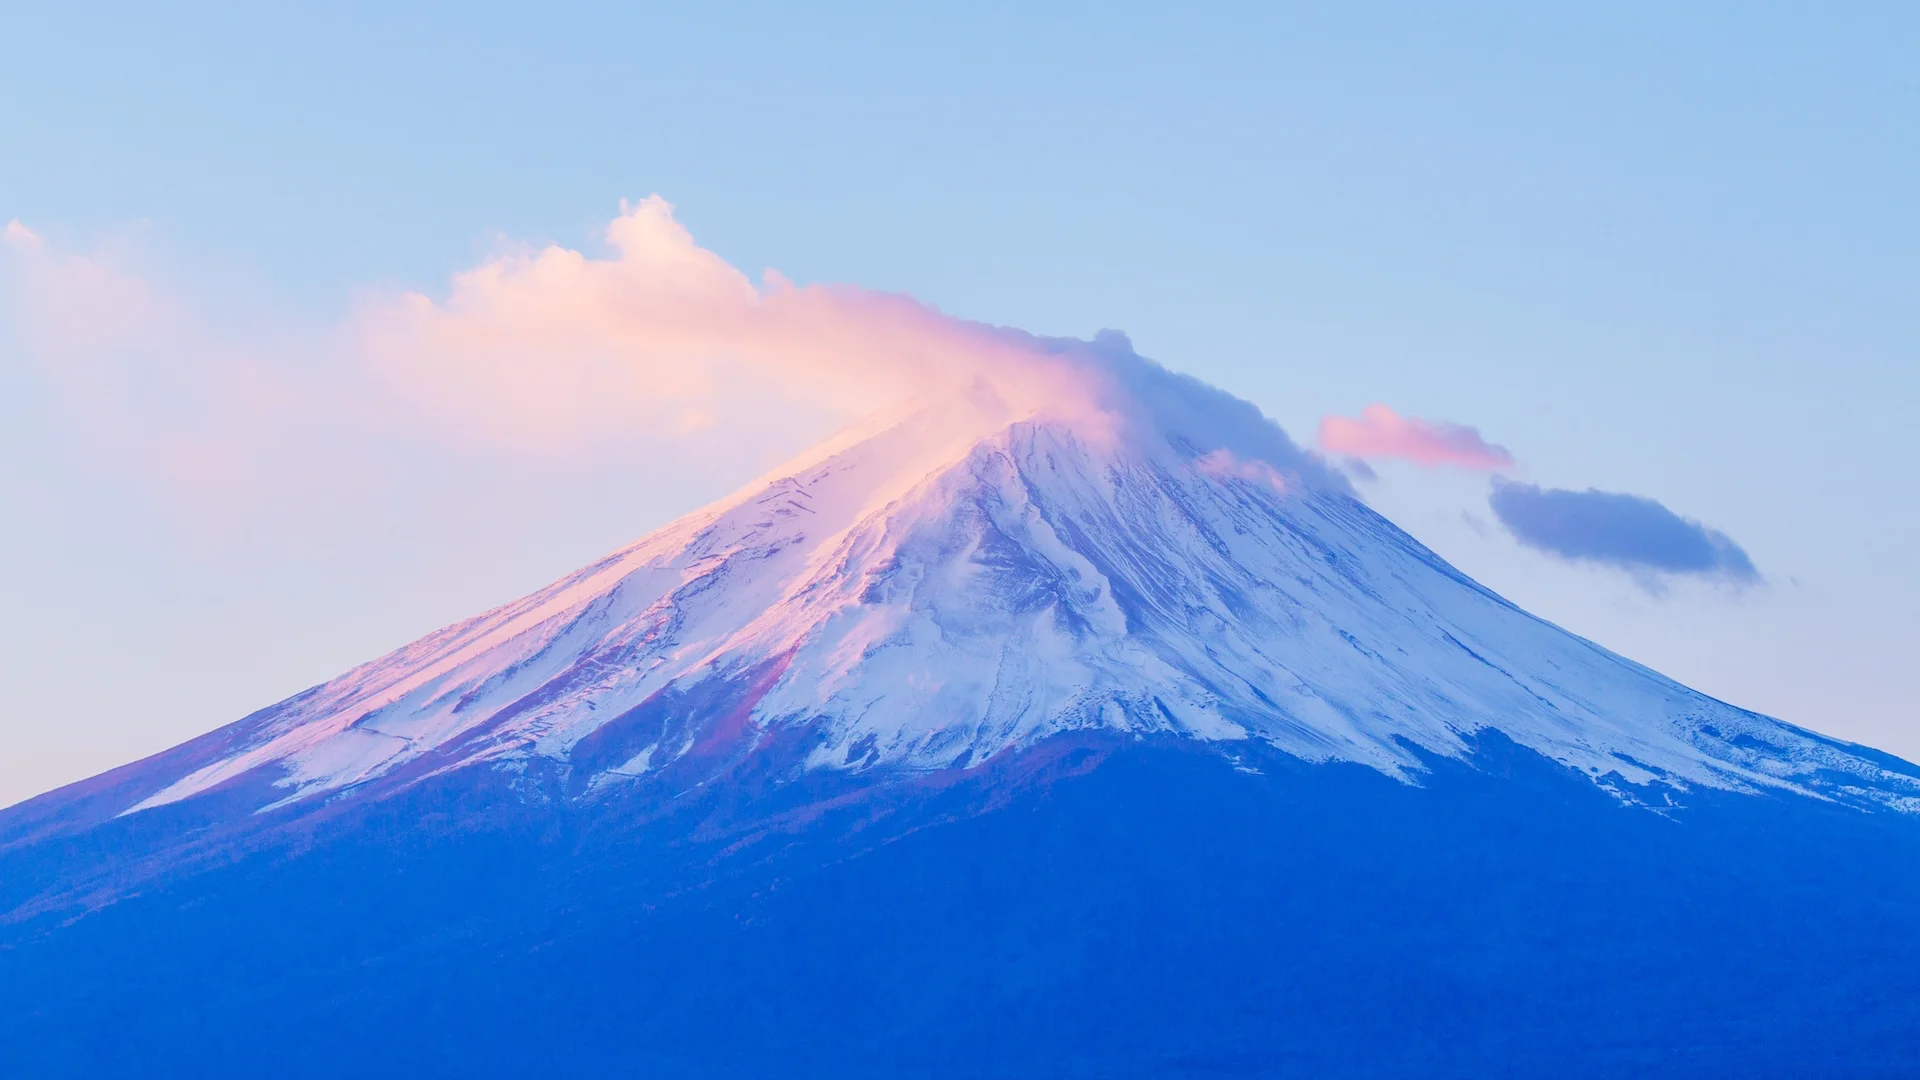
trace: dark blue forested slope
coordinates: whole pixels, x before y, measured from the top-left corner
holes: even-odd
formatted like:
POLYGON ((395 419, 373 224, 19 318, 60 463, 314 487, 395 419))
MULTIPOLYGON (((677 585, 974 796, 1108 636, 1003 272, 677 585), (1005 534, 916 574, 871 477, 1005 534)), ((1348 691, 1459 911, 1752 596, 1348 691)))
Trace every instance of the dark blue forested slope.
MULTIPOLYGON (((405 1075, 880 1076, 1912 1076, 1920 1059, 1920 821, 1795 796, 1692 792, 1663 813, 1621 802, 1580 776, 1490 735, 1469 763, 1437 759, 1421 787, 1354 765, 1309 766, 1272 751, 1236 767, 1187 743, 1088 739, 1052 744, 946 784, 740 798, 751 778, 642 824, 618 804, 505 816, 467 772, 313 826, 295 844, 172 879, 59 930, 35 921, 8 927, 0 953, 0 1058, 7 1076, 405 1075)), ((18 852, 0 870, 30 873, 18 852)))

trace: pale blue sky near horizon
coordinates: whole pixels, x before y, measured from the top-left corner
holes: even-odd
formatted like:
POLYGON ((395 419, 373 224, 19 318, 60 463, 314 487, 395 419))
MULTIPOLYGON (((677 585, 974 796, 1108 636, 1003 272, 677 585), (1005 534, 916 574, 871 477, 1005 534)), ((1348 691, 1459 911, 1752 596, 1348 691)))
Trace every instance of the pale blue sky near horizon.
MULTIPOLYGON (((1094 5, 532 6, 10 5, 0 16, 0 214, 71 250, 129 245, 231 317, 323 323, 372 287, 443 292, 447 278, 508 238, 590 249, 621 201, 661 193, 700 242, 744 269, 907 292, 952 314, 1055 335, 1124 329, 1141 352, 1253 400, 1303 442, 1321 417, 1381 401, 1406 414, 1470 424, 1514 453, 1528 482, 1643 494, 1731 535, 1767 580, 1753 587, 1681 581, 1656 594, 1619 571, 1570 565, 1519 548, 1488 521, 1485 476, 1395 465, 1362 491, 1391 518, 1521 605, 1718 696, 1815 729, 1920 757, 1920 532, 1909 431, 1920 395, 1920 15, 1911 5, 1094 5)), ((76 447, 35 368, 0 357, 0 805, 223 724, 447 622, 522 593, 728 489, 751 462, 705 474, 672 462, 415 462, 378 498, 326 504, 365 521, 360 531, 301 527, 293 506, 194 529, 123 466, 76 447)))

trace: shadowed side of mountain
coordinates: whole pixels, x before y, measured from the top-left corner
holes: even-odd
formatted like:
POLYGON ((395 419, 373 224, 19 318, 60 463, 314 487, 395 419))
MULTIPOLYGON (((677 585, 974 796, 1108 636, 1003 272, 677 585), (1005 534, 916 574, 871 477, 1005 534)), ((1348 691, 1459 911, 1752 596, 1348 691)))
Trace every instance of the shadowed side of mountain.
POLYGON ((508 1075, 1077 1077, 1084 1076, 1900 1076, 1920 1054, 1920 825, 1907 815, 1851 809, 1800 796, 1676 790, 1666 810, 1624 804, 1582 776, 1487 732, 1468 762, 1429 757, 1419 786, 1352 764, 1309 765, 1253 744, 1228 757, 1180 739, 1064 738, 970 771, 865 788, 828 777, 764 788, 774 802, 738 802, 751 783, 714 785, 641 822, 616 798, 554 803, 552 815, 481 813, 515 800, 503 773, 471 769, 351 804, 297 845, 176 876, 51 934, 19 927, 0 949, 0 1055, 17 1075, 508 1075))

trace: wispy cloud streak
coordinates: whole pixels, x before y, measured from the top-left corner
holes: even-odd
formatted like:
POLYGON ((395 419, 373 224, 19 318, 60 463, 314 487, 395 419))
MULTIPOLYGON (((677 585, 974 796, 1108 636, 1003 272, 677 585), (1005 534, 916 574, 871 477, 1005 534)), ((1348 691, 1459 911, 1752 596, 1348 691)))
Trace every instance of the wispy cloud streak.
POLYGON ((1330 415, 1322 419, 1318 435, 1320 446, 1331 452, 1362 459, 1401 459, 1428 466, 1447 464, 1475 470, 1510 468, 1515 461, 1505 448, 1487 443, 1476 429, 1468 426, 1401 415, 1382 403, 1365 407, 1358 418, 1330 415))

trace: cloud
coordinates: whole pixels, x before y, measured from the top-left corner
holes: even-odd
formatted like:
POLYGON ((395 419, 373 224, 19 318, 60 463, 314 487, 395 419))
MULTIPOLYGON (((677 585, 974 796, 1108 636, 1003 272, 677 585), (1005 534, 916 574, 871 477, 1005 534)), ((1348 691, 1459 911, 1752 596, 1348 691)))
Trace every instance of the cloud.
POLYGON ((296 428, 321 441, 408 440, 525 457, 567 459, 638 448, 688 445, 692 435, 738 438, 743 431, 804 429, 807 438, 904 398, 989 384, 1015 413, 1063 410, 1088 402, 1084 369, 1038 338, 950 317, 907 296, 837 285, 798 286, 771 270, 760 284, 695 242, 663 199, 652 197, 623 209, 605 231, 606 252, 596 256, 558 245, 502 251, 453 276, 442 293, 368 291, 336 322, 302 325, 199 300, 165 277, 140 272, 124 252, 77 254, 62 251, 16 220, 0 231, 0 329, 17 342, 16 350, 94 427, 134 441, 199 441, 205 460, 254 456, 251 442, 296 428))
POLYGON ((534 449, 571 445, 599 434, 643 427, 669 431, 723 424, 744 386, 841 417, 857 416, 903 397, 947 391, 985 380, 1020 413, 1084 397, 1067 387, 1077 373, 1025 336, 954 318, 909 297, 846 286, 797 286, 771 270, 759 286, 716 254, 699 247, 663 199, 652 197, 628 207, 606 229, 607 256, 597 258, 560 246, 498 255, 455 277, 444 300, 413 293, 370 301, 356 314, 354 350, 371 374, 450 433, 471 432, 534 449))
POLYGON ((1657 575, 1687 575, 1720 578, 1742 583, 1759 582, 1760 576, 1745 551, 1726 534, 1674 513, 1655 499, 1591 489, 1584 491, 1549 489, 1496 477, 1489 502, 1494 515, 1523 545, 1565 559, 1598 563, 1634 572, 1649 588, 1657 575))
POLYGON ((0 240, 10 244, 35 248, 39 247, 43 242, 40 237, 16 218, 9 221, 4 230, 0 232, 0 240))
POLYGON ((1260 462, 1312 482, 1345 483, 1246 403, 1139 358, 1123 334, 1105 331, 1092 342, 1045 338, 953 317, 908 296, 843 285, 798 285, 770 270, 758 282, 694 240, 664 200, 652 197, 621 208, 594 254, 560 245, 503 248, 453 276, 440 291, 363 291, 344 316, 316 321, 263 316, 219 289, 183 290, 180 275, 145 273, 123 252, 71 254, 15 221, 0 236, 0 325, 74 414, 74 429, 180 485, 211 493, 249 489, 298 508, 302 491, 375 485, 408 453, 542 462, 655 461, 659 470, 716 470, 743 479, 837 428, 893 404, 987 391, 1008 418, 1037 415, 1068 419, 1092 437, 1144 418, 1198 456, 1227 449, 1243 474, 1260 462), (712 464, 755 457, 752 471, 712 464))
POLYGON ((7 291, 35 346, 54 354, 49 360, 62 360, 130 346, 165 326, 170 314, 145 279, 117 265, 113 258, 83 256, 55 250, 41 237, 15 218, 0 233, 0 251, 4 251, 7 291))
POLYGON ((1278 494, 1286 494, 1293 488, 1286 476, 1265 461, 1243 459, 1229 449, 1220 448, 1196 458, 1195 467, 1203 474, 1218 480, 1238 479, 1268 487, 1278 494))
POLYGON ((1477 430, 1465 425, 1401 416, 1385 404, 1372 404, 1363 409, 1359 419, 1330 415, 1322 419, 1319 431, 1319 444, 1328 451, 1358 458, 1400 458, 1424 465, 1450 464, 1466 468, 1486 470, 1511 467, 1515 461, 1505 448, 1485 442, 1477 430))
POLYGON ((341 479, 353 455, 342 449, 367 444, 349 403, 362 399, 343 381, 330 382, 309 361, 314 333, 288 328, 261 337, 215 326, 216 318, 140 269, 141 260, 124 237, 104 250, 81 254, 65 250, 15 221, 0 236, 0 360, 34 379, 15 388, 41 387, 46 396, 35 404, 72 447, 132 466, 134 472, 158 479, 170 492, 223 498, 241 489, 305 483, 329 474, 341 479))

